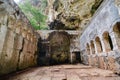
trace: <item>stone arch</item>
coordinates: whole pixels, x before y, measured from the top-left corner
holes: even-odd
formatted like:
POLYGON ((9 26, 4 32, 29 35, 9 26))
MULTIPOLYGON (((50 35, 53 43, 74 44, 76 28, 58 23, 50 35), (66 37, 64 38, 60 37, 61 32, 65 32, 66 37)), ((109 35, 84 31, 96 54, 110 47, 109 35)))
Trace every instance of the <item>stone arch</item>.
POLYGON ((105 45, 105 49, 107 53, 108 52, 112 50, 113 50, 113 44, 110 36, 108 32, 107 31, 103 33, 103 40, 105 45))
POLYGON ((91 48, 92 54, 95 54, 95 47, 93 39, 90 43, 92 44, 90 44, 91 48))
POLYGON ((120 22, 118 22, 114 25, 113 29, 115 36, 118 47, 120 50, 120 42, 119 44, 120 40, 120 22))
POLYGON ((90 55, 90 46, 87 42, 86 49, 87 47, 87 54, 90 55))
POLYGON ((100 53, 104 50, 102 50, 102 45, 99 37, 96 37, 95 39, 97 50, 98 53, 100 53))
POLYGON ((68 33, 64 31, 55 31, 51 33, 50 33, 48 38, 50 49, 50 58, 51 56, 50 64, 55 64, 68 63, 69 58, 70 54, 70 37, 68 33))

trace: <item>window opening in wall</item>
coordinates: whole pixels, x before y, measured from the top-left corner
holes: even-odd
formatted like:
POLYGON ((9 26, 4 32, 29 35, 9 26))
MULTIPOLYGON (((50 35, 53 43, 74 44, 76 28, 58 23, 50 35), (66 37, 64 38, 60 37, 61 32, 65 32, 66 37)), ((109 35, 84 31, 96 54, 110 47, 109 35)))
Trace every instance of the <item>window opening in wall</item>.
POLYGON ((100 42, 101 52, 103 51, 102 44, 100 42))
POLYGON ((117 22, 113 29, 115 36, 116 41, 119 48, 120 48, 120 43, 119 45, 120 39, 120 21, 118 24, 117 22))
POLYGON ((113 44, 110 36, 108 35, 110 46, 111 50, 113 50, 113 44))
POLYGON ((112 50, 113 48, 113 44, 111 38, 112 37, 110 37, 108 32, 104 32, 103 37, 105 46, 106 52, 108 52, 112 50))
POLYGON ((94 43, 95 42, 91 41, 91 46, 92 54, 95 54, 95 48, 94 43))
POLYGON ((97 52, 100 53, 103 51, 101 42, 99 37, 96 37, 95 41, 96 41, 97 52))

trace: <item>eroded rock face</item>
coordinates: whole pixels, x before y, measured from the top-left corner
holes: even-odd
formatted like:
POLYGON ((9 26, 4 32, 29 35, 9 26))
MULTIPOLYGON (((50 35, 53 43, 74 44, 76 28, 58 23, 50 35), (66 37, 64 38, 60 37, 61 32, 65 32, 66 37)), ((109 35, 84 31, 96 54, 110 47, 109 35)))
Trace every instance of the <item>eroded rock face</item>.
POLYGON ((17 70, 26 68, 30 66, 34 66, 36 63, 36 56, 35 52, 37 51, 37 38, 36 34, 33 29, 28 20, 18 7, 13 1, 14 0, 0 0, 0 75, 6 74, 17 70))
MULTIPOLYGON (((88 0, 90 1, 86 0, 48 0, 48 7, 47 9, 48 13, 47 11, 48 15, 48 22, 49 24, 53 24, 53 22, 57 20, 58 21, 62 23, 63 24, 65 25, 61 26, 63 27, 62 29, 68 29, 68 30, 70 29, 75 30, 77 29, 84 30, 87 24, 91 19, 92 16, 95 12, 99 6, 102 2, 104 0, 88 0)), ((57 30, 58 29, 61 29, 61 27, 59 28, 59 26, 61 24, 57 23, 59 24, 52 25, 52 29, 56 29, 56 26, 57 28, 58 26, 57 30)))

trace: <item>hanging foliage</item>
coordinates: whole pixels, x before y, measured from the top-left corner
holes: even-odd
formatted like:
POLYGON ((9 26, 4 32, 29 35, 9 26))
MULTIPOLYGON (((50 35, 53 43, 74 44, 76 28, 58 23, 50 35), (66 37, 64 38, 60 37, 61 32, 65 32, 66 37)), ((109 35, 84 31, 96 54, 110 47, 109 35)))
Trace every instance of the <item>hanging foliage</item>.
POLYGON ((45 6, 47 6, 47 2, 46 4, 45 0, 42 0, 40 3, 39 0, 36 0, 31 2, 31 0, 27 0, 19 4, 20 6, 20 7, 25 14, 28 18, 29 19, 32 26, 37 30, 41 30, 42 29, 43 30, 48 29, 47 23, 46 22, 47 16, 43 14, 43 9, 46 9, 45 8, 45 6), (44 7, 42 10, 41 8, 41 11, 38 7, 42 8, 43 7, 44 7))

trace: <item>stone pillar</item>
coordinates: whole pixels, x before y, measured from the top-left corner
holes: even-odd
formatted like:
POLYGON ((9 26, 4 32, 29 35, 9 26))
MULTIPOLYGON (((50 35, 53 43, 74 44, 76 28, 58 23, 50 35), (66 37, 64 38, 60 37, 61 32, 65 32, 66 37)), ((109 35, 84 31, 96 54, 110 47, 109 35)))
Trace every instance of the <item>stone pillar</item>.
POLYGON ((93 63, 93 56, 91 47, 91 43, 89 47, 90 49, 90 64, 88 65, 92 65, 93 63))
POLYGON ((73 62, 72 55, 72 51, 70 51, 70 59, 71 65, 73 62))
POLYGON ((95 65, 93 66, 98 67, 98 53, 99 55, 97 48, 96 41, 94 41, 95 52, 94 63, 95 65))
POLYGON ((96 54, 98 54, 96 42, 94 41, 95 53, 96 54))
POLYGON ((100 39, 102 47, 103 52, 106 52, 105 47, 104 41, 102 36, 101 38, 100 36, 100 39))
POLYGON ((89 47, 90 49, 90 55, 92 55, 91 43, 89 47))

